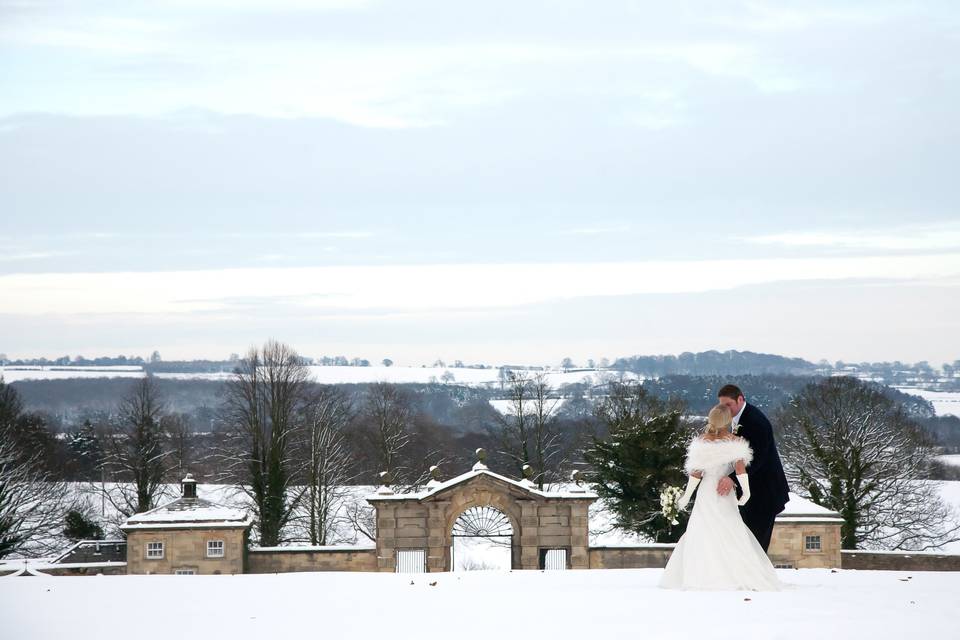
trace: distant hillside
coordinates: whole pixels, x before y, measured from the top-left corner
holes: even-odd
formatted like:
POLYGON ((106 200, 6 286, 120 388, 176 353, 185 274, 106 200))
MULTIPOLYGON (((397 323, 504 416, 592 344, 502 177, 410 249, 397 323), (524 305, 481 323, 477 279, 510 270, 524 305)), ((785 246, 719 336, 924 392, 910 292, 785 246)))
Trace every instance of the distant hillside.
POLYGON ((686 352, 679 355, 661 355, 649 356, 639 355, 617 359, 610 368, 633 372, 645 377, 659 377, 673 375, 691 375, 698 376, 721 375, 813 375, 817 373, 820 366, 800 358, 789 358, 772 354, 764 354, 747 351, 742 352, 730 350, 725 352, 709 351, 696 353, 686 352))

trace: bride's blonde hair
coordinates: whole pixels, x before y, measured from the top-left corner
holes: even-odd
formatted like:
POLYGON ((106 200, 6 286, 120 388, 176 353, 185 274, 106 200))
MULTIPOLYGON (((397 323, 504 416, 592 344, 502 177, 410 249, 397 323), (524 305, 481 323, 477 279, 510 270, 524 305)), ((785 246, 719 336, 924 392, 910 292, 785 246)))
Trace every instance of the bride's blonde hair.
POLYGON ((708 417, 708 423, 705 429, 705 434, 717 435, 725 431, 729 431, 732 423, 732 414, 728 407, 723 404, 718 404, 710 410, 708 417))

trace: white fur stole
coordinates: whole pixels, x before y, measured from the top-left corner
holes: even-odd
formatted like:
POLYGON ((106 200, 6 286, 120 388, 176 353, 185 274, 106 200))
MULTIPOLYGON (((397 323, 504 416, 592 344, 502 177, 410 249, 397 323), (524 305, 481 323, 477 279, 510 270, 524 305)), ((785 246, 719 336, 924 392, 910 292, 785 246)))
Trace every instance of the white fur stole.
POLYGON ((743 460, 745 465, 749 465, 752 460, 753 454, 748 442, 739 436, 731 439, 710 441, 698 436, 692 440, 689 446, 685 466, 685 470, 688 475, 694 471, 704 471, 743 460))

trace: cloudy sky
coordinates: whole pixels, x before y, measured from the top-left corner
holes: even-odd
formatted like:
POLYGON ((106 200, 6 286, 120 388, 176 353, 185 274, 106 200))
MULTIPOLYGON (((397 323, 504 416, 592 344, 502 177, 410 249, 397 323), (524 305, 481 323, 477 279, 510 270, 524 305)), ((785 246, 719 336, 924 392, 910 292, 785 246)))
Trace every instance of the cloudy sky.
POLYGON ((960 9, 954 1, 665 2, 281 0, 85 0, 0 0, 0 351, 13 357, 120 354, 218 358, 274 336, 313 356, 342 354, 418 365, 439 358, 493 363, 537 362, 730 348, 820 359, 952 362, 960 355, 960 9))

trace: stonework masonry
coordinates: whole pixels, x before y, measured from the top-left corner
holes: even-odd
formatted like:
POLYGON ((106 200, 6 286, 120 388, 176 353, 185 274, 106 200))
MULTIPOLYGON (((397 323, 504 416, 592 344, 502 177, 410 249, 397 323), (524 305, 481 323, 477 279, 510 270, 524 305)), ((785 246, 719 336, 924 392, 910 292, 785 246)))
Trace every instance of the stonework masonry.
POLYGON ((840 552, 841 548, 839 524, 813 521, 805 522, 778 522, 775 526, 768 554, 775 566, 794 568, 838 568, 841 564, 840 552))
POLYGON ((241 574, 245 572, 246 562, 246 530, 222 528, 202 529, 187 528, 183 529, 172 529, 134 530, 129 532, 127 539, 127 574, 172 574, 179 570, 193 570, 197 574, 241 574), (212 558, 207 556, 207 541, 224 541, 223 557, 212 558), (163 542, 163 558, 155 559, 147 558, 147 545, 151 542, 163 542))
POLYGON ((253 574, 322 571, 348 571, 377 572, 377 549, 357 549, 343 550, 325 549, 312 551, 299 549, 287 550, 278 549, 260 550, 253 548, 249 551, 247 572, 253 574))
POLYGON ((539 569, 541 551, 547 549, 565 549, 569 569, 589 569, 588 542, 588 509, 595 497, 586 494, 581 498, 570 495, 554 497, 501 479, 493 474, 479 473, 435 493, 421 496, 368 497, 376 510, 377 538, 377 567, 379 571, 395 571, 397 551, 420 549, 426 550, 426 571, 451 571, 450 548, 452 544, 451 532, 458 517, 472 507, 494 507, 509 519, 512 530, 512 567, 518 569, 539 569))
POLYGON ((889 552, 876 552, 853 550, 845 550, 841 552, 842 569, 906 571, 960 571, 960 554, 939 554, 927 552, 920 553, 902 552, 893 553, 889 552))

